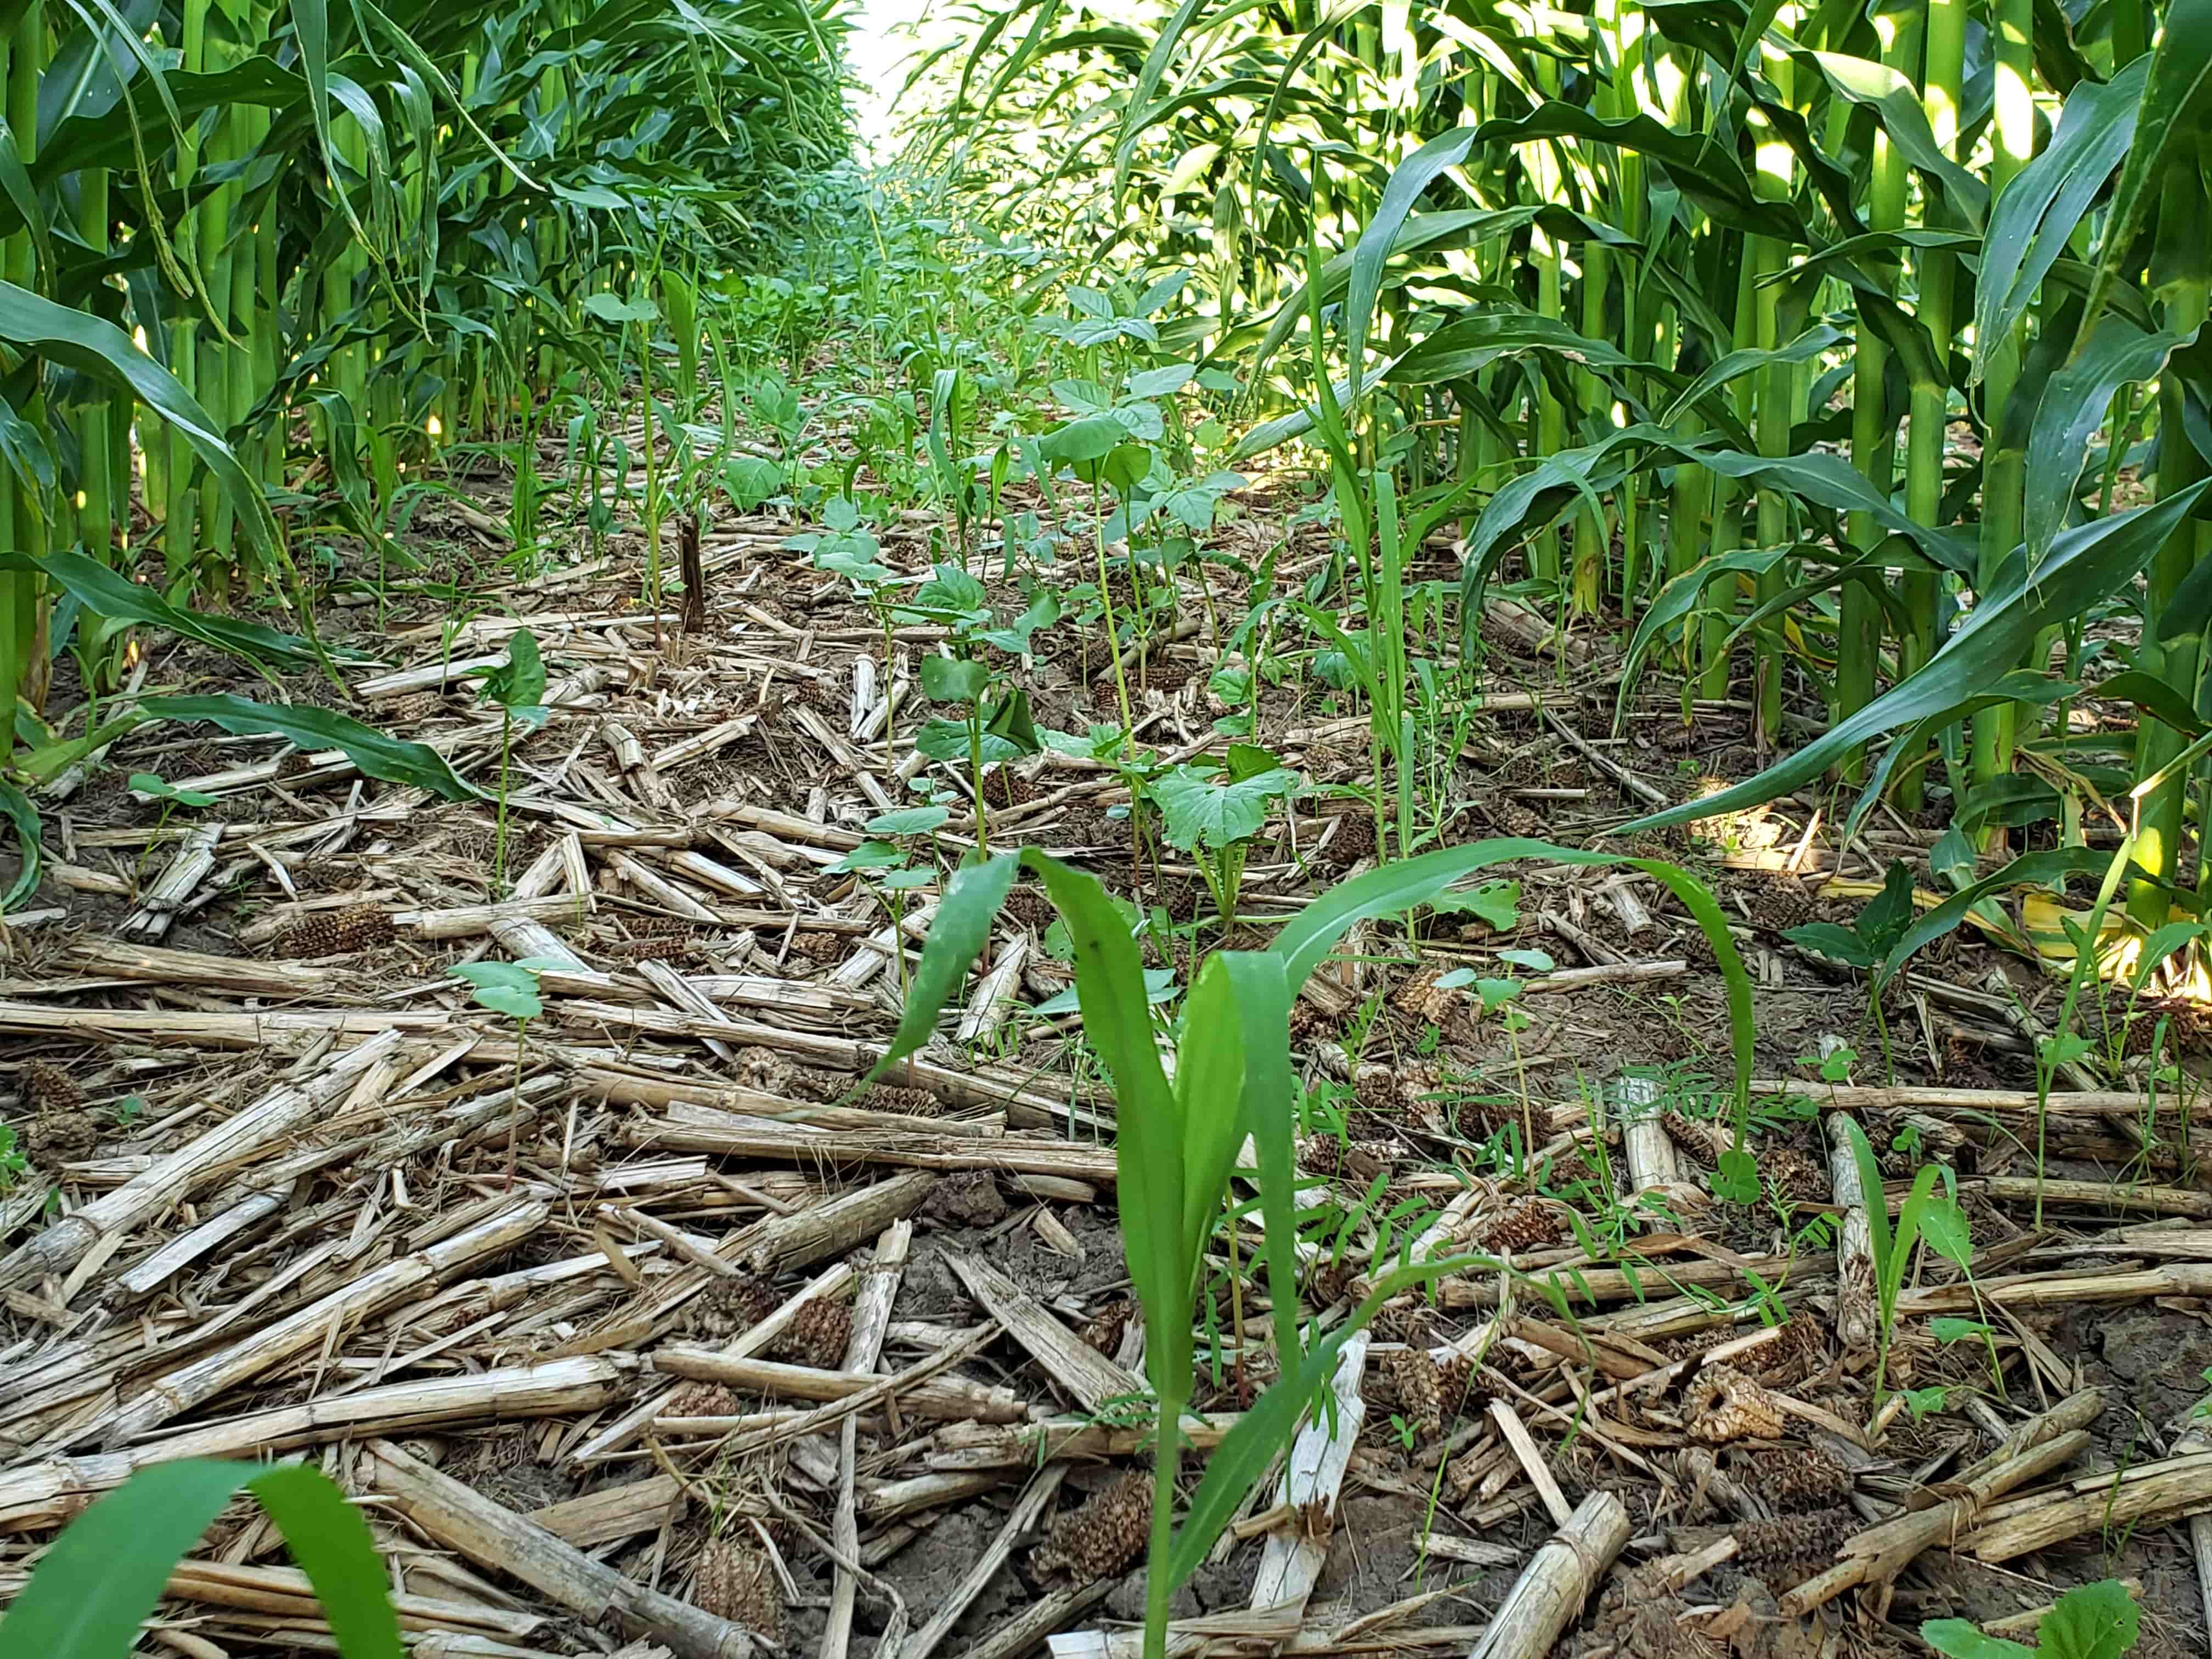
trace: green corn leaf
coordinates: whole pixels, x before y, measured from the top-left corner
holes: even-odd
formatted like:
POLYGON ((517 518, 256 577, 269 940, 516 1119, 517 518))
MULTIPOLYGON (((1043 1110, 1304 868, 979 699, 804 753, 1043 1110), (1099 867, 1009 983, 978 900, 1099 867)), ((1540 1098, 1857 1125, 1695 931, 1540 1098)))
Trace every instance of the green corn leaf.
MULTIPOLYGON (((1877 988, 1888 982, 1922 948, 1956 929, 1983 902, 2006 890, 2051 885, 2072 875, 2103 876, 2111 866, 2112 854, 2102 850, 2078 847, 2040 850, 2021 854, 1991 874, 1966 886, 1919 916, 1880 962, 1874 978, 1877 988)), ((2138 866, 2129 873, 2139 879, 2148 875, 2138 866)))
POLYGON ((1347 361, 1355 365, 1361 363, 1372 317, 1383 283, 1385 269, 1404 223, 1436 177, 1465 160, 1476 141, 1478 129, 1461 128, 1449 131, 1429 141, 1395 170, 1376 209, 1364 228, 1354 250, 1344 311, 1347 361))
POLYGON ((1189 1271, 1181 1304, 1164 1311, 1170 1320, 1185 1313, 1197 1291, 1206 1243, 1213 1231, 1235 1157, 1247 1131, 1244 1028, 1237 1007, 1238 987, 1218 954, 1204 963, 1185 1003, 1183 1037, 1178 1049, 1173 1086, 1182 1133, 1182 1260, 1189 1271))
POLYGON ((1790 943, 1853 968, 1866 969, 1876 966, 1881 957, 1856 929, 1832 923, 1814 923, 1785 931, 1783 937, 1790 943))
POLYGON ((15 831, 20 864, 15 880, 0 900, 0 915, 15 908, 35 891, 40 879, 42 856, 41 819, 34 804, 24 792, 5 780, 0 778, 0 816, 15 831))
POLYGON ((1042 878, 1066 927, 1077 970, 1077 990, 1086 1035, 1116 1084, 1120 1177, 1116 1186, 1130 1269, 1152 1330, 1162 1332, 1156 1353, 1148 1348, 1147 1370, 1162 1400, 1172 1403, 1188 1398, 1191 1343, 1188 1291, 1192 1273, 1181 1258, 1184 1224, 1181 1107, 1158 1063, 1139 955, 1127 922, 1095 878, 1030 848, 961 870, 945 890, 910 987, 906 1008, 892 1042, 870 1075, 871 1081, 923 1046, 988 938, 992 921, 1023 863, 1042 878))
MULTIPOLYGON (((1594 242, 1636 250, 1643 246, 1613 227, 1555 204, 1532 204, 1504 209, 1462 209, 1410 214, 1392 242, 1389 257, 1395 261, 1426 251, 1455 248, 1514 234, 1532 225, 1540 225, 1559 242, 1594 242)), ((1305 317, 1309 301, 1303 282, 1278 306, 1264 336, 1250 350, 1249 362, 1255 369, 1269 362, 1305 317)), ((1333 256, 1322 265, 1320 276, 1323 303, 1332 302, 1344 294, 1352 278, 1354 254, 1350 251, 1333 256)), ((1384 288, 1412 280, 1430 267, 1424 262, 1410 261, 1384 279, 1384 288)), ((1249 341, 1249 330, 1232 332, 1212 355, 1218 359, 1249 341)))
POLYGON ((2212 0, 2172 0, 2166 11, 2158 45, 2152 53, 2136 127, 2106 219, 2095 275, 2076 334, 2076 350, 2097 322, 2168 164, 2183 165, 2191 149, 2184 141, 2201 137, 2206 128, 2208 88, 2212 88, 2212 0))
POLYGON ((1143 131, 1160 118, 1149 109, 1184 33, 1206 4, 1206 0, 1183 0, 1156 37, 1124 106, 1122 126, 1114 153, 1113 201, 1118 208, 1124 199, 1131 165, 1143 131))
POLYGON ((258 1499, 308 1577, 345 1659, 400 1659, 403 1649, 382 1565, 367 1525, 335 1486, 312 1467, 293 1464, 271 1467, 185 1459, 139 1470, 121 1487, 100 1498, 62 1533, 0 1622, 7 1651, 53 1659, 111 1659, 131 1650, 177 1564, 234 1496, 243 1490, 258 1499))
POLYGON ((1520 859, 1539 859, 1594 867, 1626 866, 1641 870, 1668 886, 1692 913, 1714 951, 1726 983, 1738 1101, 1747 1102, 1753 1054, 1752 988, 1723 915, 1710 892, 1689 873, 1663 861, 1626 857, 1519 838, 1500 838, 1435 851, 1392 863, 1339 884, 1312 902, 1279 931, 1273 949, 1284 960, 1286 982, 1294 994, 1349 928, 1364 920, 1399 914, 1432 901, 1461 879, 1487 867, 1520 859))
POLYGON ((1671 427, 1710 395, 1732 381, 1770 366, 1793 365, 1814 360, 1845 339, 1842 331, 1823 324, 1809 328, 1785 345, 1771 349, 1750 349, 1730 352, 1698 375, 1655 421, 1656 424, 1671 427))
POLYGON ((257 550, 274 562, 281 562, 280 535, 267 501, 218 432, 214 422, 173 376, 136 347, 123 331, 100 318, 60 306, 11 283, 0 281, 0 340, 70 368, 116 390, 127 392, 162 417, 167 425, 182 437, 230 498, 240 526, 257 550))
POLYGON ((131 580, 106 565, 71 550, 57 548, 37 561, 17 552, 0 552, 0 570, 43 574, 55 586, 80 601, 87 611, 103 618, 160 628, 237 657, 266 676, 276 667, 309 665, 319 659, 312 641, 250 621, 193 611, 169 605, 153 586, 131 580))
POLYGON ((1741 784, 1637 820, 1618 833, 1638 833, 1698 818, 1721 816, 1765 803, 1817 777, 1867 741, 1926 720, 1951 718, 2023 658, 2039 629, 2064 622, 2134 579, 2196 505, 2208 485, 2201 481, 2157 504, 2061 533, 2033 584, 2025 580, 2022 550, 2015 549, 1997 583, 1924 667, 1807 744, 1741 784))
MULTIPOLYGON (((41 286, 53 287, 53 257, 48 222, 34 185, 23 164, 14 131, 3 119, 0 119, 0 190, 21 228, 27 230, 34 252, 37 279, 41 286)), ((0 225, 5 225, 5 234, 12 234, 19 226, 7 224, 4 216, 0 216, 0 225)))
POLYGON ((1296 1081, 1290 1063, 1289 1017, 1294 997, 1278 953, 1225 951, 1214 953, 1208 963, 1218 965, 1231 986, 1244 1060, 1243 1120, 1254 1139, 1259 1165, 1265 1254, 1279 1357, 1298 1353, 1297 1272, 1296 1081))
POLYGON ((1084 1033, 1116 1085, 1117 1197, 1129 1270, 1146 1317, 1146 1371, 1166 1413, 1188 1399, 1194 1358, 1189 1297, 1197 1267, 1182 1256, 1187 1204, 1182 1100, 1165 1079, 1156 1048, 1139 951, 1127 924, 1097 878, 1030 848, 1021 859, 1042 881, 1066 925, 1073 948, 1084 1033))
MULTIPOLYGON (((2090 443, 2110 413, 2113 394, 2122 386, 2157 379, 2176 350, 2194 342, 2198 331, 2147 333, 2123 317, 2107 314, 2068 360, 2043 378, 2031 404, 2014 393, 2014 404, 2028 410, 2022 529, 2031 571, 2038 568, 2078 496, 2080 479, 2090 443)), ((2015 410, 2007 408, 2008 425, 2015 410)))
POLYGON ((2147 54, 2120 70, 2109 82, 2085 82, 2068 99, 2047 149, 2011 180, 1995 203, 1983 249, 1977 290, 1972 376, 1978 384, 1986 373, 1989 354, 2008 337, 2014 325, 2027 313, 2044 277, 2067 250, 2069 240, 2102 186, 2129 152, 2152 58, 2147 54))
POLYGON ((1671 430, 1652 424, 1638 424, 1617 429, 1594 444, 1554 453, 1496 491, 1468 537, 1462 588, 1470 627, 1482 586, 1497 564, 1530 524, 1542 524, 1592 492, 1602 493, 1637 468, 1668 459, 1706 468, 1727 477, 1770 487, 1832 512, 1865 512, 1884 528, 1905 538, 1932 562, 1947 568, 1970 574, 1976 565, 1974 550, 1950 532, 1918 524, 1838 455, 1816 453, 1768 457, 1682 442, 1671 430), (1615 459, 1622 451, 1641 452, 1631 460, 1615 459))
POLYGON ((311 705, 263 705, 229 693, 192 696, 154 696, 139 699, 138 708, 149 716, 184 720, 207 720, 234 734, 274 733, 286 738, 305 750, 339 750, 367 776, 425 789, 447 799, 478 799, 481 793, 457 775, 445 757, 426 744, 393 738, 348 716, 311 705))
POLYGON ((1291 1437, 1306 1411, 1334 1374, 1344 1345, 1367 1326, 1388 1300, 1410 1288, 1455 1273, 1497 1266, 1489 1257, 1458 1255, 1445 1261, 1413 1264, 1387 1275, 1341 1324, 1278 1378, 1243 1415, 1207 1460, 1206 1471, 1175 1535, 1165 1568, 1171 1588, 1182 1585, 1202 1564, 1221 1532, 1273 1459, 1291 1437))
MULTIPOLYGON (((1643 613, 1625 656, 1617 708, 1625 710, 1638 683, 1638 673, 1648 652, 1680 623, 1705 606, 1715 579, 1736 574, 1760 575, 1790 560, 1832 561, 1838 557, 1833 549, 1820 544, 1794 543, 1774 548, 1743 549, 1707 557, 1666 582, 1643 613)), ((1904 614, 1887 590, 1887 566, 1881 562, 1856 562, 1830 572, 1820 585, 1823 588, 1844 580, 1863 580, 1875 590, 1876 598, 1901 619, 1904 614)))
POLYGON ((992 923, 1012 885, 1021 855, 1009 853, 957 870, 944 890, 909 988, 907 1005, 890 1045, 866 1080, 878 1079, 897 1062, 919 1051, 933 1036, 938 1017, 959 988, 970 966, 989 938, 992 923))
POLYGON ((1881 63, 1826 52, 1798 52, 1791 55, 1814 65, 1838 95, 1874 112, 1899 151, 1914 168, 1941 182, 1953 205, 1971 222, 1979 222, 1986 214, 1989 202, 1988 185, 1961 167, 1938 145, 1929 126, 1921 93, 1905 76, 1881 63))
POLYGON ((2127 702, 2191 738, 2202 736, 2208 730, 2207 723, 2181 693, 2168 683, 2142 670, 2126 670, 2097 684, 2096 694, 2100 698, 2127 702))
MULTIPOLYGON (((1863 1128, 1854 1118, 1844 1116, 1841 1128, 1858 1175, 1862 1196, 1869 1199, 1885 1191, 1880 1165, 1863 1128)), ((1878 1288, 1889 1284, 1890 1262, 1896 1249, 1887 1204, 1869 1203, 1862 1206, 1868 1218, 1875 1279, 1878 1288)))

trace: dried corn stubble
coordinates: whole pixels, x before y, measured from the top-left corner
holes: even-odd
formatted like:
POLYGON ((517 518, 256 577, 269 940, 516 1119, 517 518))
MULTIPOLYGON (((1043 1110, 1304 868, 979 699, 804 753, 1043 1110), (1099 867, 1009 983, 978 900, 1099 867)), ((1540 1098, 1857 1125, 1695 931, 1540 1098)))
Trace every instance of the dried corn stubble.
POLYGON ((1786 1147, 1764 1149, 1759 1158, 1759 1176, 1767 1191, 1777 1200, 1791 1204, 1826 1200, 1831 1186, 1826 1167, 1800 1151, 1786 1147))
POLYGON ((1560 1243, 1565 1233, 1558 1209, 1542 1200, 1525 1199, 1518 1201, 1475 1234, 1474 1242, 1480 1249, 1495 1255, 1513 1255, 1560 1243))
MULTIPOLYGON (((1768 1339, 1733 1356, 1727 1363, 1731 1368, 1773 1388, 1788 1389, 1823 1370, 1829 1362, 1826 1334, 1811 1315, 1799 1313, 1783 1322, 1768 1339)), ((1741 1327, 1722 1325, 1687 1335, 1674 1345, 1674 1352, 1686 1358, 1752 1335, 1741 1327)))
POLYGON ((657 1414, 664 1418, 704 1418, 740 1415, 745 1408, 741 1396, 726 1385, 693 1379, 681 1383, 668 1395, 657 1414))
POLYGON ((49 1061, 35 1060, 25 1066, 21 1076, 22 1104, 27 1113, 36 1114, 72 1109, 82 1104, 84 1097, 82 1090, 63 1069, 49 1061))
POLYGON ((1856 1512, 1846 1507, 1836 1507, 1774 1520, 1741 1522, 1733 1529, 1739 1543, 1738 1563, 1778 1593, 1808 1580, 1833 1564, 1836 1545, 1859 1529, 1861 1524, 1856 1512))
POLYGON ((1110 1358, 1117 1354, 1130 1323, 1139 1316, 1133 1299, 1124 1297, 1110 1303, 1093 1312, 1079 1333, 1080 1339, 1096 1352, 1110 1358))
POLYGON ((1456 987, 1444 987, 1438 984, 1449 970, 1443 964, 1425 964, 1413 970, 1389 995, 1390 1006, 1402 1013, 1440 1028, 1449 1025, 1465 1008, 1465 997, 1456 987))
POLYGON ((1732 1454, 1732 1471, 1755 1483, 1755 1489, 1785 1516, 1838 1511, 1846 1505, 1856 1484, 1851 1472, 1820 1448, 1809 1446, 1760 1449, 1753 1460, 1741 1452, 1732 1454))
POLYGON ((1441 1363, 1420 1348, 1408 1347, 1386 1356, 1375 1385, 1376 1404, 1397 1415, 1413 1429, 1416 1438, 1425 1444, 1440 1439, 1448 1426, 1480 1402, 1481 1389, 1474 1383, 1476 1366, 1471 1356, 1455 1355, 1441 1363))
POLYGON ((1302 1136, 1297 1145, 1297 1164, 1303 1173, 1349 1181, 1364 1187, 1389 1172, 1400 1150, 1395 1142, 1382 1140, 1348 1141, 1328 1135, 1302 1136))

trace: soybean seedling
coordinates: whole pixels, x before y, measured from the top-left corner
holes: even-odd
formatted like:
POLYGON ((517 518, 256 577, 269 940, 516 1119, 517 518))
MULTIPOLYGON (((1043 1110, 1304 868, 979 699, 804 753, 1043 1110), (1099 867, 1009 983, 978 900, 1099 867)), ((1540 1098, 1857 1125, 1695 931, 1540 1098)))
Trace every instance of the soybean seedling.
POLYGON ((2135 1647, 2139 1633, 2139 1611, 2126 1586, 2116 1580, 2106 1579, 2072 1589, 2058 1598, 2037 1628, 2038 1644, 2033 1647, 1989 1635, 1965 1620, 1951 1619, 1924 1621, 1919 1631, 1924 1641, 1945 1659, 2123 1659, 2135 1647))
POLYGON ((547 688, 547 677, 533 633, 522 628, 511 638, 507 662, 479 671, 479 700, 496 703, 502 710, 495 853, 495 884, 502 894, 506 886, 506 860, 510 757, 514 728, 519 722, 527 732, 543 725, 549 713, 543 702, 547 688))
POLYGON ((922 691, 933 702, 960 705, 963 716, 958 722, 939 719, 928 720, 915 735, 916 751, 936 762, 954 760, 964 754, 969 762, 979 856, 988 857, 988 805, 981 774, 986 760, 1000 762, 1036 752, 1039 747, 1024 691, 1012 687, 994 702, 988 696, 992 677, 989 665, 974 659, 927 657, 921 662, 922 691))
POLYGON ((1287 799, 1298 787, 1299 778, 1268 750, 1249 744, 1231 744, 1225 765, 1198 761, 1167 769, 1152 781, 1151 792, 1162 816, 1164 838, 1177 849, 1194 854, 1215 903, 1225 944, 1232 934, 1243 868, 1252 840, 1262 829, 1273 803, 1287 799))
MULTIPOLYGON (((1152 453, 1142 445, 1127 441, 1127 428, 1112 415, 1091 415, 1070 422, 1043 437, 1039 445, 1039 457, 1048 462, 1066 462, 1076 476, 1102 492, 1111 486, 1127 496, 1150 470, 1152 453)), ((1094 550, 1098 584, 1126 742, 1133 740, 1134 723, 1107 563, 1106 517, 1101 502, 1094 504, 1094 550)))
POLYGON ((920 674, 923 691, 932 701, 962 705, 964 717, 960 720, 932 720, 915 734, 915 750, 933 761, 969 760, 979 850, 988 857, 988 809, 982 785, 982 767, 1037 753, 1041 748, 1025 692, 1017 686, 990 695, 995 675, 984 653, 993 650, 1012 656, 1028 651, 1035 631, 1059 619, 1058 600, 1048 592, 1039 592, 1011 626, 998 626, 982 583, 955 564, 939 564, 901 610, 901 617, 934 623, 950 629, 957 656, 924 658, 920 674))
POLYGON ((845 578, 870 606, 882 631, 885 651, 883 672, 886 703, 884 735, 886 766, 894 764, 894 741, 896 722, 896 631, 889 592, 893 573, 879 561, 880 544, 872 530, 861 522, 860 515, 849 496, 840 495, 824 502, 821 514, 824 531, 793 536, 784 542, 785 548, 810 554, 815 567, 845 578))
POLYGON ((151 857, 169 817, 178 807, 201 809, 215 805, 216 795, 178 787, 152 774, 141 772, 130 775, 126 785, 134 793, 161 802, 155 826, 139 862, 138 874, 143 875, 145 861, 151 857))
POLYGON ((516 1022, 517 1036, 514 1106, 510 1114, 507 1155, 506 1186, 512 1189, 517 1172, 518 1128, 522 1109, 521 1087, 529 1023, 544 1012, 538 983, 541 973, 568 965, 556 958, 537 957, 514 962, 480 962, 455 964, 448 972, 471 983, 472 1000, 489 1012, 507 1016, 516 1022))
MULTIPOLYGON (((1893 861, 1886 875, 1883 888, 1847 927, 1832 923, 1814 923, 1786 931, 1783 936, 1789 942, 1849 966, 1869 972, 1881 969, 1916 919, 1912 875, 1909 866, 1893 861)), ((1869 985, 1869 1006, 1884 1056, 1885 1071, 1894 1071, 1881 1004, 1881 975, 1869 985)))
MULTIPOLYGON (((830 868, 831 873, 852 874, 875 896, 890 921, 902 999, 907 992, 909 969, 902 936, 908 891, 932 884, 938 878, 933 869, 914 866, 905 852, 890 839, 866 840, 830 868)), ((950 809, 939 805, 926 805, 880 814, 867 823, 868 833, 877 836, 929 834, 943 825, 950 817, 950 809)))
POLYGON ((15 1190, 29 1170, 27 1156, 21 1148, 15 1130, 9 1125, 0 1123, 0 1197, 5 1197, 15 1190))

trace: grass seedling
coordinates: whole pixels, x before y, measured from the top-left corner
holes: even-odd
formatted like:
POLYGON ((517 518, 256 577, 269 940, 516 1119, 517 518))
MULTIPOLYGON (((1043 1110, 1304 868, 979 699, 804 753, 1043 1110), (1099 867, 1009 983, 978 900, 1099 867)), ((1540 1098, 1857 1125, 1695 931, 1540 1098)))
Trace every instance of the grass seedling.
POLYGON ((549 713, 544 703, 548 679, 533 633, 522 628, 511 638, 506 663, 477 671, 479 701, 496 703, 501 710, 501 738, 495 830, 494 883, 496 892, 505 894, 510 761, 514 728, 520 723, 526 732, 542 726, 549 713))
MULTIPOLYGON (((2051 1034, 2036 1042, 2037 1129, 2036 1168, 2038 1182, 2034 1220, 2039 1229, 2043 1220, 2043 1182, 2046 1168, 2048 1098, 2061 1067, 2084 1056, 2093 1045, 2073 1029, 2075 1013, 2084 984, 2096 970, 2104 920, 2118 893, 2122 878, 2130 868, 2136 837, 2131 833, 2124 838, 2106 871, 2100 892, 2085 925, 2061 916, 2075 951, 2067 989, 2051 1034)), ((2137 799, 2158 782, 2156 775, 2137 787, 2137 799)), ((2185 758, 2196 755, 2202 744, 2185 751, 2185 758)))

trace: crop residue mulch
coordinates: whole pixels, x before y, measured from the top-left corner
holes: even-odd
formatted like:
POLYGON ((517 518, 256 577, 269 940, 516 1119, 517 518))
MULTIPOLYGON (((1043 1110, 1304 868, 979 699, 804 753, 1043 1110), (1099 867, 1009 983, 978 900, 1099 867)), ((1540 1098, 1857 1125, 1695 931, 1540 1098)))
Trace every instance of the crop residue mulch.
MULTIPOLYGON (((751 1633, 789 1651, 927 1655, 1135 1651, 1150 1453, 1128 1410, 1143 1371, 1114 1212, 1111 1097, 1073 1067, 1066 1018, 1025 1012, 1069 988, 1041 895, 1019 890, 942 1042, 890 1080, 857 1089, 896 1022, 896 934, 878 896, 836 871, 872 815, 912 803, 915 661, 941 636, 902 624, 896 730, 886 747, 878 623, 759 519, 710 531, 704 630, 641 610, 633 558, 478 588, 489 605, 459 628, 404 613, 349 687, 357 708, 495 789, 500 719, 466 678, 527 623, 552 672, 544 727, 516 735, 502 893, 492 803, 448 804, 263 740, 135 736, 48 823, 46 885, 6 933, 0 1085, 24 1160, 0 1206, 0 1595, 72 1514, 149 1462, 186 1455, 313 1457, 357 1498, 390 1553, 411 1640, 431 1654, 740 1653, 751 1633), (473 1004, 453 966, 487 958, 544 963, 528 1026, 473 1004), (137 769, 217 799, 167 817, 111 781, 137 769)), ((2138 1585, 2149 1652, 2202 1646, 2190 1512, 2212 1504, 2212 1446, 2187 1426, 2211 1351, 2212 1216, 2185 1125, 2147 1115, 2129 1076, 2069 1075, 2043 1123, 2051 1162, 2037 1182, 2031 1047, 2056 998, 1968 939, 1892 993, 1895 1087, 1804 1081, 1844 1042, 1880 1077, 1862 990, 1781 938, 1932 837, 1890 822, 1838 861, 1785 808, 1709 840, 1639 847, 1698 866, 1721 894, 1759 986, 1761 1203, 1714 1204, 1706 1184, 1726 1144, 1720 978, 1687 915, 1649 878, 1525 862, 1488 910, 1367 930, 1307 988, 1295 1035, 1317 1112, 1299 1155, 1317 1209, 1301 1305, 1333 1324, 1407 1242, 1486 1250, 1511 1262, 1396 1301, 1345 1356, 1318 1413, 1178 1599, 1178 1651, 1445 1652, 1806 1656, 1899 1650, 1920 1618, 1963 1613, 2020 1636, 2065 1584, 2114 1573, 2138 1585), (1929 1158, 1956 1170, 1973 1273, 1929 1254, 1908 1278, 1876 1418, 1865 1202, 1835 1130, 1846 1114, 1866 1127, 1895 1195, 1929 1158), (1473 977, 1518 976, 1513 1001, 1486 1011, 1473 977)), ((1614 737, 1607 652, 1545 641, 1507 606, 1489 617, 1491 711, 1469 720, 1446 839, 1529 833, 1577 843, 1745 761, 1743 710, 1634 704, 1614 737)), ((194 1657, 331 1640, 271 1527, 234 1510, 173 1579, 155 1639, 194 1657)), ((1061 850, 1177 918, 1212 909, 1194 869, 1138 855, 1111 771, 1050 752, 994 779, 992 839, 1061 850)), ((1267 830, 1245 877, 1254 930, 1376 856, 1364 808, 1308 797, 1267 830)), ((1269 1380, 1263 1284, 1210 1295, 1193 1468, 1269 1380)), ((1184 635, 1131 675, 1145 741, 1177 757, 1218 748, 1206 641, 1184 635)), ((1364 774, 1367 726, 1279 687, 1261 696, 1259 736, 1316 784, 1364 774)), ((1111 660, 1097 639, 1024 668, 1042 721, 1074 731, 1112 707, 1111 660)), ((926 526, 886 534, 887 560, 919 569, 926 526)))

